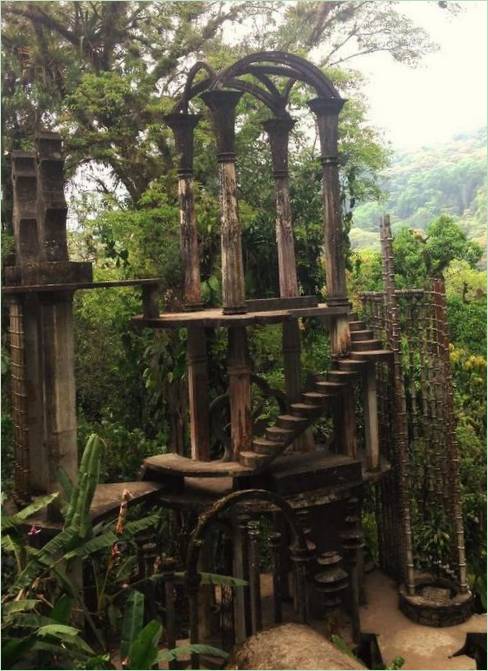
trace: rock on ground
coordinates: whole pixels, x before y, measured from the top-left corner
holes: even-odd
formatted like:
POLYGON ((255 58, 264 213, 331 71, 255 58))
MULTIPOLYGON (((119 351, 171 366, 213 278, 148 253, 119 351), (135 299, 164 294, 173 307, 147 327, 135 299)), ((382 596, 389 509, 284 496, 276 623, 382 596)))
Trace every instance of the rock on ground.
POLYGON ((366 669, 359 662, 340 651, 322 635, 305 625, 289 623, 280 625, 259 633, 251 637, 235 649, 226 669, 281 669, 285 670, 308 669, 322 670, 335 669, 366 669))

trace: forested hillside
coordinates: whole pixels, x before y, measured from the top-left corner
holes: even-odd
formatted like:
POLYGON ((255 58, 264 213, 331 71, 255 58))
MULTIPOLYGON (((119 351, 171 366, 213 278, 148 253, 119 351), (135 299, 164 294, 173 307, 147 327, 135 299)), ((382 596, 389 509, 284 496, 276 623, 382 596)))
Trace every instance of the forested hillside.
POLYGON ((354 212, 351 240, 353 248, 373 248, 378 246, 378 219, 383 211, 390 212, 394 231, 404 226, 424 230, 433 219, 444 213, 449 214, 455 218, 469 239, 477 241, 484 247, 486 243, 486 128, 475 132, 456 135, 450 142, 426 147, 413 151, 393 153, 390 167, 381 176, 380 185, 384 193, 383 202, 371 201, 360 205, 354 212))

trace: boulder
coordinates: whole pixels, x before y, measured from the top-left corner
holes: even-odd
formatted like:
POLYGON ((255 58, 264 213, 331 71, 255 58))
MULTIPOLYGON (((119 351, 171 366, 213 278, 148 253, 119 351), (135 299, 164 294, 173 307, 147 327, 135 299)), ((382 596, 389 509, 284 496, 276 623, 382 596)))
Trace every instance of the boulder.
POLYGON ((235 648, 226 669, 280 669, 284 670, 309 669, 321 670, 336 669, 366 669, 361 663, 341 651, 323 636, 308 626, 300 624, 289 623, 279 625, 250 637, 243 643, 235 648))

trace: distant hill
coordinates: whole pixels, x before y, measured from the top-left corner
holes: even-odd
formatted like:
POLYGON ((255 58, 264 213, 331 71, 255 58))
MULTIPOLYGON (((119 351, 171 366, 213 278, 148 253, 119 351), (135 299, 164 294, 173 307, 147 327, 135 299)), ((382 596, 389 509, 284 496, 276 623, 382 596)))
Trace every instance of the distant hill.
POLYGON ((486 246, 487 191, 486 158, 486 128, 475 132, 458 134, 450 141, 441 145, 426 146, 414 151, 395 153, 390 167, 382 175, 380 184, 384 194, 384 202, 367 202, 355 208, 350 236, 353 249, 378 248, 378 221, 383 212, 390 213, 393 231, 403 226, 422 230, 434 219, 444 212, 450 214, 458 220, 469 239, 475 240, 486 246))

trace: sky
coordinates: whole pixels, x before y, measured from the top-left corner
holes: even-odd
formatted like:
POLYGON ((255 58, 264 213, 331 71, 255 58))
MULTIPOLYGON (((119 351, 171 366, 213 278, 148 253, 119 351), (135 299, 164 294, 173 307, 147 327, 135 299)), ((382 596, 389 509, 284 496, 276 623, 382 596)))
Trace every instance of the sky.
POLYGON ((456 16, 451 16, 432 2, 403 0, 401 10, 427 31, 433 40, 440 45, 439 51, 424 57, 420 66, 413 69, 395 61, 387 54, 374 54, 351 61, 351 65, 369 78, 363 89, 369 101, 369 119, 375 126, 384 130, 384 137, 391 142, 394 149, 413 149, 426 145, 445 142, 457 133, 479 129, 486 125, 487 111, 487 3, 483 1, 471 1, 459 2, 463 10, 456 16))

